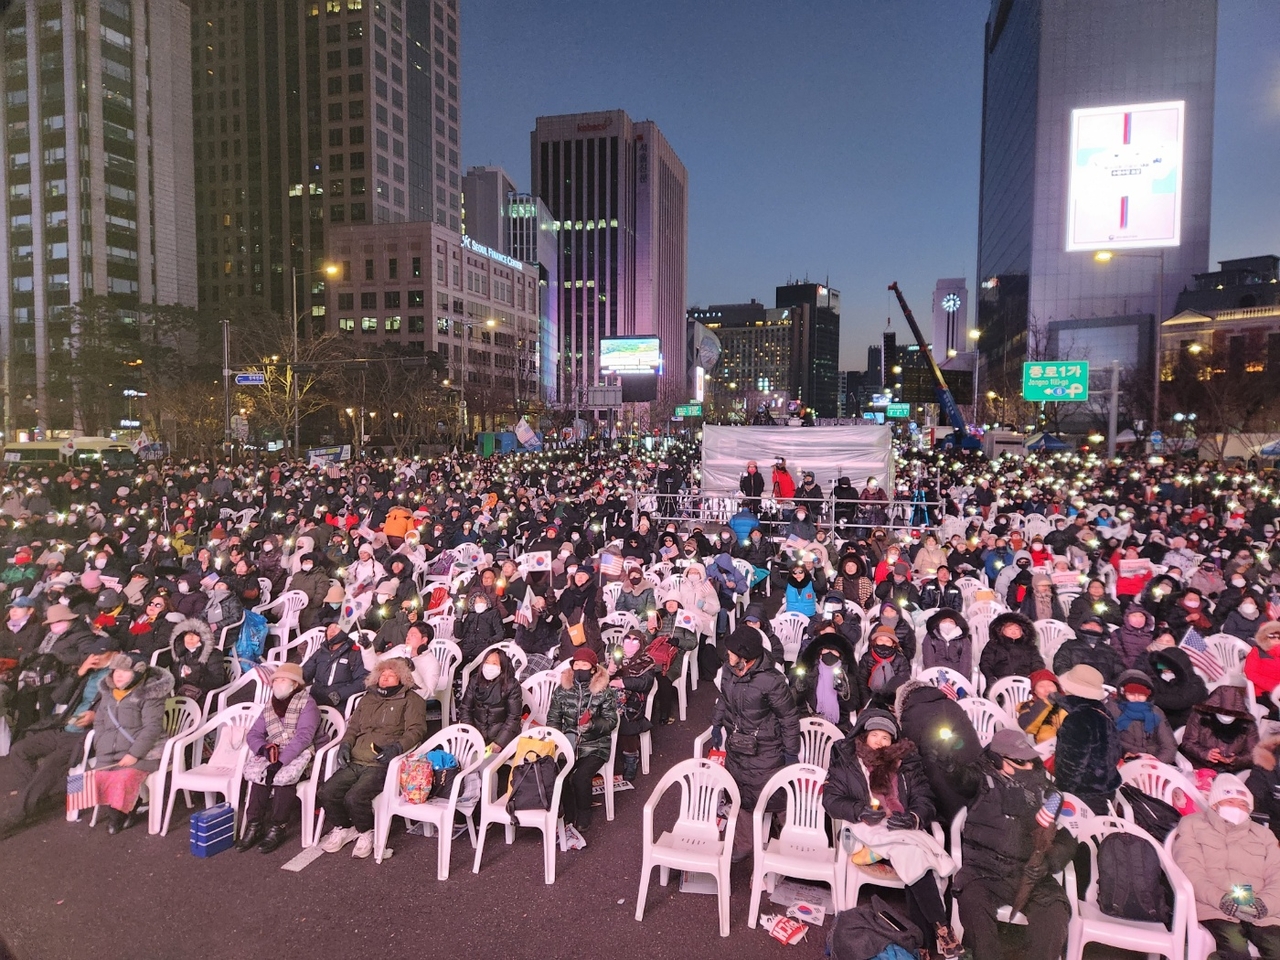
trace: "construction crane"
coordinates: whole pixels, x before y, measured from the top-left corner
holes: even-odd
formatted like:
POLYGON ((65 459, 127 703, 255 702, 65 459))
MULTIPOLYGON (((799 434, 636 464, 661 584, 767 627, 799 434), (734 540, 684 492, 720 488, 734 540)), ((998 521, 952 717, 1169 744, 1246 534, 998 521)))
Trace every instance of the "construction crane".
POLYGON ((935 382, 935 394, 941 409, 954 429, 954 434, 947 442, 951 445, 957 445, 966 450, 980 449, 980 442, 968 432, 966 423, 944 378, 943 373, 934 359, 927 343, 897 283, 893 281, 888 288, 895 294, 901 310, 922 354, 927 360, 935 382))

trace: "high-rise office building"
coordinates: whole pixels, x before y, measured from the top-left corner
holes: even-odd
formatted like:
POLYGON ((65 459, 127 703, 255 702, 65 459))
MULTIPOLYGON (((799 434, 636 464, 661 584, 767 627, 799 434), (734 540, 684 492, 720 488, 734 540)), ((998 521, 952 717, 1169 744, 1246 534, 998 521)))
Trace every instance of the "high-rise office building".
POLYGON ((183 0, 98 0, 86 3, 18 1, 2 19, 5 69, 0 84, 5 106, 4 126, 0 129, 0 252, 0 346, 7 390, 6 425, 70 427, 69 415, 52 415, 48 386, 50 349, 72 338, 67 309, 91 295, 116 295, 139 304, 195 304, 189 47, 190 11, 183 0))
POLYGON ((840 332, 840 292, 826 285, 804 281, 776 287, 776 308, 801 308, 806 312, 801 328, 804 334, 799 344, 801 362, 798 398, 814 409, 819 417, 829 418, 838 416, 839 375, 838 371, 840 332))
POLYGON ((601 337, 648 335, 660 337, 664 368, 658 382, 659 399, 670 404, 687 400, 685 306, 687 267, 687 171, 654 122, 634 122, 622 109, 602 112, 539 117, 531 137, 532 191, 548 206, 558 238, 559 307, 561 354, 561 401, 580 403, 587 387, 600 381, 598 346, 601 337))
POLYGON ((1208 265, 1217 11, 1216 0, 992 0, 986 27, 980 185, 977 322, 988 367, 1011 369, 1022 357, 1110 360, 1151 368, 1152 319, 1157 312, 1170 313, 1178 292, 1208 265), (1115 253, 1110 262, 1097 262, 1095 254, 1103 250, 1115 253))
POLYGON ((770 309, 755 299, 747 303, 711 305, 707 308, 693 307, 687 311, 687 322, 703 325, 719 339, 720 358, 711 375, 718 396, 743 397, 748 417, 764 406, 776 410, 785 408, 786 402, 798 399, 804 376, 803 344, 812 337, 807 328, 807 314, 803 308, 784 308, 770 309))
POLYGON ((280 312, 292 310, 291 268, 298 271, 297 307, 312 318, 311 330, 324 329, 325 316, 324 266, 327 230, 338 225, 430 221, 458 232, 461 222, 460 132, 457 0, 284 0, 275 4, 249 0, 194 0, 191 39, 197 187, 198 277, 201 304, 259 296, 280 312))
POLYGON ((933 337, 931 346, 934 358, 940 363, 950 356, 968 349, 967 322, 968 292, 965 277, 939 279, 936 284, 933 299, 933 337))
POLYGON ((473 239, 510 256, 510 198, 516 194, 517 187, 503 168, 475 166, 469 169, 463 179, 463 231, 473 239))
POLYGON ((506 253, 522 262, 537 265, 539 269, 539 371, 541 395, 544 403, 555 404, 559 402, 560 327, 559 316, 560 297, 558 243, 558 235, 553 226, 554 221, 545 204, 533 194, 517 193, 508 199, 507 220, 510 233, 506 253))

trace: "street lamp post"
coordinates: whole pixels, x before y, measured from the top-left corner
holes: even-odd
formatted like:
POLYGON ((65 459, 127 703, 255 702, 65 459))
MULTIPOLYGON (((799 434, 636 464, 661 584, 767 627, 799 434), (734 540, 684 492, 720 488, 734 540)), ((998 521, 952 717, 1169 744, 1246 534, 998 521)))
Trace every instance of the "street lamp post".
POLYGON ((1159 429, 1160 396, 1161 388, 1161 336, 1164 310, 1163 305, 1164 301, 1165 259, 1164 250, 1160 249, 1155 254, 1126 252, 1098 251, 1093 259, 1100 263, 1107 263, 1117 257, 1141 259, 1156 259, 1158 263, 1157 312, 1153 329, 1153 394, 1151 432, 1159 429))
POLYGON ((298 295, 297 291, 298 281, 319 273, 332 277, 337 275, 339 268, 333 264, 327 264, 321 268, 303 272, 299 272, 296 266, 291 265, 292 320, 292 347, 291 362, 289 366, 290 402, 292 409, 293 431, 293 454, 296 458, 300 452, 299 430, 299 397, 297 385, 297 366, 299 359, 298 325, 301 319, 298 308, 298 295))
POLYGON ((468 333, 463 337, 461 379, 459 383, 459 446, 465 445, 469 418, 467 412, 465 394, 465 387, 467 379, 467 365, 470 336, 470 330, 481 326, 491 329, 497 326, 496 320, 490 318, 483 321, 473 320, 458 321, 468 333))

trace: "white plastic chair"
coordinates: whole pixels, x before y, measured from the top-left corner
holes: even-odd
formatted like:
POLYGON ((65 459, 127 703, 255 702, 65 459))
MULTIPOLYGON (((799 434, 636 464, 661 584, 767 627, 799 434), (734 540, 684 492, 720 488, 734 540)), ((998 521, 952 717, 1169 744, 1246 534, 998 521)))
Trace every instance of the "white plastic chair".
POLYGON ((1195 898, 1191 883, 1161 844, 1145 831, 1126 820, 1108 816, 1088 818, 1079 823, 1077 837, 1088 852, 1090 863, 1090 880, 1084 894, 1075 904, 1075 912, 1068 926, 1067 960, 1082 960, 1086 943, 1100 943, 1126 950, 1147 954, 1153 953, 1176 959, 1185 956, 1189 922, 1194 924, 1195 898), (1097 863, 1097 847, 1105 837, 1117 833, 1125 833, 1143 838, 1156 850, 1174 895, 1171 929, 1166 929, 1163 924, 1122 919, 1104 914, 1097 905, 1098 868, 1097 863))
POLYGON ((554 691, 560 683, 559 673, 552 670, 543 670, 528 677, 522 685, 524 703, 531 710, 525 726, 545 726, 547 714, 554 691))
POLYGON ((761 791, 752 816, 754 860, 747 927, 755 928, 762 893, 773 888, 775 875, 828 883, 836 891, 842 873, 834 845, 828 838, 822 796, 826 767, 801 762, 781 769, 772 776, 761 791), (764 816, 770 800, 777 791, 784 791, 786 803, 779 836, 770 840, 764 825, 764 816))
POLYGON ((1251 648, 1250 644, 1232 635, 1224 633, 1216 633, 1205 638, 1205 644, 1214 655, 1227 673, 1242 671, 1244 661, 1251 648))
POLYGON ((803 717, 800 722, 800 740, 799 763, 812 765, 825 770, 829 767, 830 757, 834 743, 844 738, 844 734, 836 725, 821 717, 803 717))
POLYGON ((1041 656, 1045 663, 1052 669, 1053 658, 1060 646, 1075 635, 1074 631, 1067 623, 1051 618, 1046 618, 1034 622, 1038 639, 1041 656))
POLYGON ((479 873, 487 829, 492 824, 504 825, 507 845, 514 842, 516 826, 536 828, 542 832, 544 853, 544 882, 549 885, 555 883, 555 852, 557 837, 564 837, 559 811, 563 787, 574 766, 574 749, 568 738, 558 731, 544 726, 530 728, 515 739, 483 769, 481 795, 479 803, 480 818, 473 873, 479 873), (559 757, 565 762, 555 779, 549 811, 526 809, 507 814, 505 795, 496 796, 496 771, 502 766, 511 762, 523 737, 554 740, 559 757), (517 823, 512 823, 513 815, 517 823))
POLYGON ((322 835, 324 816, 323 808, 317 815, 316 802, 320 784, 332 775, 336 766, 336 752, 345 734, 346 721, 336 707, 320 706, 321 719, 317 739, 323 743, 316 751, 307 774, 297 785, 296 789, 301 805, 301 825, 300 838, 302 847, 307 848, 317 843, 322 835))
POLYGON ((646 697, 644 712, 645 719, 650 721, 650 728, 639 733, 640 745, 640 766, 642 774, 646 776, 650 773, 650 763, 653 749, 652 728, 652 714, 656 697, 656 682, 646 697))
POLYGON ((963 602, 964 614, 967 620, 969 620, 969 609, 973 601, 974 594, 984 586, 980 581, 970 576, 965 576, 957 579, 955 583, 961 593, 963 602))
POLYGON ((684 653, 680 673, 674 683, 677 695, 679 717, 682 723, 687 719, 687 704, 690 686, 696 690, 696 680, 694 680, 698 651, 695 649, 684 653))
POLYGON ((659 781, 643 807, 642 861, 636 920, 642 922, 652 869, 657 865, 661 884, 667 886, 671 868, 709 873, 716 877, 719 912, 719 933, 727 938, 730 928, 730 872, 734 833, 741 800, 737 785, 723 766, 706 760, 692 759, 678 762, 659 781), (681 792, 680 812, 673 827, 655 839, 654 813, 664 793, 678 782, 681 792), (720 836, 717 819, 722 808, 726 821, 724 836, 720 836), (721 794, 727 794, 727 803, 721 806, 721 794))
MULTIPOLYGON (((862 886, 871 886, 895 889, 905 889, 905 885, 889 862, 883 861, 866 866, 853 863, 848 855, 854 848, 855 840, 847 824, 843 821, 835 821, 833 825, 840 875, 837 885, 833 887, 836 908, 842 910, 856 907, 862 886)), ((940 844, 944 844, 945 840, 941 825, 935 822, 931 828, 931 835, 940 844)), ((948 883, 947 878, 936 876, 940 894, 944 894, 948 883)))
POLYGON ((434 630, 434 639, 454 639, 453 631, 455 620, 453 613, 449 612, 436 615, 425 618, 425 622, 434 630))
POLYGON ((781 643, 783 648, 783 658, 789 663, 794 663, 798 657, 804 632, 809 622, 809 618, 798 612, 780 613, 770 621, 771 627, 781 643))
POLYGON ((988 698, 1001 708, 1010 717, 1016 719, 1018 707, 1032 697, 1032 688, 1029 678, 1013 675, 1001 678, 991 685, 987 692, 988 698))
POLYGON ((1009 611, 1005 605, 995 600, 972 601, 965 613, 966 618, 971 624, 975 618, 987 618, 991 620, 1009 611))
POLYGON ((437 637, 428 644, 428 652, 435 656, 439 665, 439 686, 434 698, 440 700, 442 723, 446 720, 452 721, 456 719, 456 707, 454 699, 454 681, 456 672, 462 660, 461 650, 453 640, 437 637))
POLYGON ((266 654, 264 659, 267 663, 280 664, 287 662, 290 650, 301 648, 299 663, 305 663, 319 648, 324 639, 326 631, 324 627, 315 627, 282 644, 272 647, 266 654))
POLYGON ((1016 721, 1006 713, 998 704, 980 697, 973 696, 962 698, 958 702, 974 726, 980 745, 985 748, 989 745, 995 734, 1000 728, 1010 728, 1017 729, 1016 721))
POLYGON ((492 651, 499 650, 506 654, 511 661, 515 673, 519 677, 527 663, 528 656, 524 650, 512 641, 501 641, 484 648, 476 658, 462 668, 460 686, 461 691, 466 690, 472 674, 482 666, 485 659, 492 651))
POLYGON ((219 632, 217 643, 217 648, 221 651, 226 651, 228 648, 228 643, 232 635, 238 636, 239 629, 243 624, 245 619, 243 615, 235 623, 224 626, 219 632))
POLYGON ((239 703, 220 711, 193 731, 173 740, 172 766, 164 817, 160 833, 167 835, 176 796, 180 790, 185 792, 190 807, 190 791, 204 792, 207 806, 212 806, 216 796, 221 793, 232 806, 234 817, 238 818, 244 764, 248 756, 247 733, 263 709, 262 703, 239 703), (214 754, 206 761, 198 754, 193 758, 197 761, 193 767, 187 767, 187 749, 192 748, 198 751, 205 736, 217 732, 214 754))
POLYGON ((307 606, 307 595, 301 590, 290 590, 268 603, 261 604, 254 608, 255 612, 265 615, 275 610, 278 615, 277 621, 268 625, 268 634, 277 638, 279 644, 283 645, 298 628, 301 611, 307 606))
MULTIPOLYGON (((1207 798, 1194 784, 1187 774, 1174 767, 1149 758, 1140 758, 1121 765, 1119 770, 1123 783, 1131 784, 1143 793, 1175 806, 1180 806, 1174 803, 1174 790, 1181 790, 1202 811, 1207 808, 1207 798)), ((1124 804, 1123 798, 1117 795, 1116 804, 1124 804)))
POLYGON ((430 738, 411 755, 403 754, 393 759, 388 766, 383 791, 374 801, 375 832, 374 843, 374 862, 381 863, 385 855, 391 823, 395 816, 403 817, 407 823, 414 821, 432 825, 438 837, 437 880, 448 880, 455 813, 460 810, 464 813, 473 846, 476 842, 475 828, 470 816, 479 798, 462 798, 461 791, 468 778, 479 771, 486 759, 484 738, 478 730, 466 724, 455 724, 446 727, 430 738), (453 754, 460 768, 447 796, 420 803, 409 803, 401 796, 399 785, 400 770, 408 756, 422 757, 436 748, 453 754))
POLYGON ((270 680, 277 665, 264 663, 256 665, 225 686, 209 691, 206 695, 203 710, 205 721, 229 707, 231 698, 244 690, 248 690, 253 702, 264 705, 271 696, 270 680))
POLYGON ((624 610, 620 611, 613 611, 598 621, 602 631, 610 627, 621 628, 625 631, 642 628, 639 618, 631 611, 624 610))
POLYGON ((260 603, 269 603, 272 598, 272 583, 270 579, 263 577, 257 578, 260 590, 260 603))
POLYGON ((610 615, 614 613, 617 601, 622 591, 622 586, 621 582, 614 581, 607 584, 602 588, 601 595, 606 607, 607 611, 610 615))
POLYGON ((943 667, 934 667, 920 671, 916 678, 920 682, 941 688, 948 684, 952 686, 959 699, 974 694, 972 681, 951 668, 943 667))

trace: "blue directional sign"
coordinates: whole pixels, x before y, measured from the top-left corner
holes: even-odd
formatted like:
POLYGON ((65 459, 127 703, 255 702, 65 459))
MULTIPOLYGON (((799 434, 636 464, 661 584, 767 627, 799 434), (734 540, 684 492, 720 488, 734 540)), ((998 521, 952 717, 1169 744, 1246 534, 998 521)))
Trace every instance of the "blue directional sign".
POLYGON ((246 372, 248 373, 239 373, 235 375, 235 382, 237 386, 261 386, 265 385, 265 373, 246 372))

